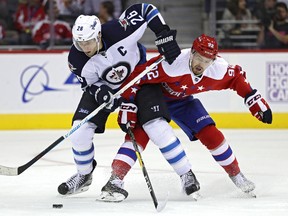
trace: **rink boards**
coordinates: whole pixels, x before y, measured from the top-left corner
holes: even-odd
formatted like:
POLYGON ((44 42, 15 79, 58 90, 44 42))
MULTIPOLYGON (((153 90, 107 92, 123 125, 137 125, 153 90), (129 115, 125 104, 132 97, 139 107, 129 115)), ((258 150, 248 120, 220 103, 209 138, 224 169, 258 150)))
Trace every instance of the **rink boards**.
MULTIPOLYGON (((67 63, 68 51, 28 52, 2 52, 0 54, 0 63, 2 71, 2 75, 0 88, 1 94, 0 123, 0 129, 65 129, 70 127, 73 113, 76 108, 81 95, 80 85, 75 78, 69 71, 67 63)), ((253 118, 241 99, 236 93, 231 91, 209 92, 196 95, 200 99, 219 127, 226 128, 288 128, 288 68, 287 53, 282 51, 274 52, 263 52, 258 51, 248 52, 220 52, 220 55, 226 59, 229 63, 241 65, 247 76, 248 81, 251 83, 252 87, 258 89, 268 102, 273 112, 273 125, 265 125, 253 118)), ((116 118, 118 113, 112 113, 106 125, 107 128, 118 128, 116 118)), ((156 55, 156 53, 148 52, 148 59, 156 55)))

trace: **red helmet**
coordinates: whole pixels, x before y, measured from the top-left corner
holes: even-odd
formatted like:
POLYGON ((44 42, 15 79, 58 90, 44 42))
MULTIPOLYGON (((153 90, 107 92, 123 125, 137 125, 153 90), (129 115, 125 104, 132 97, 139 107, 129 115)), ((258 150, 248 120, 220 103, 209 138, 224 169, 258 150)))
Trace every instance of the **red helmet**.
POLYGON ((210 37, 204 34, 202 34, 202 35, 194 40, 192 48, 193 49, 199 53, 199 54, 203 56, 211 59, 215 59, 217 54, 218 54, 218 45, 216 39, 212 37, 210 37))

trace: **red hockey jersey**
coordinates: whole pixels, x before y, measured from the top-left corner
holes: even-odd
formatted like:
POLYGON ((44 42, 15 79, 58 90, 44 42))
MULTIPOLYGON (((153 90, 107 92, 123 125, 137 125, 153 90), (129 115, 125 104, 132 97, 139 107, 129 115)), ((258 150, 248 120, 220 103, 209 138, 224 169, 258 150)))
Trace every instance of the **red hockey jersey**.
MULTIPOLYGON (((170 65, 165 61, 161 62, 158 66, 148 73, 135 85, 126 91, 123 95, 124 98, 128 99, 134 96, 141 85, 151 83, 161 83, 164 96, 171 99, 180 99, 195 94, 207 91, 216 90, 231 89, 237 92, 241 97, 245 97, 252 89, 248 81, 247 81, 245 72, 237 64, 236 66, 230 65, 222 58, 219 55, 214 62, 203 72, 202 76, 198 76, 194 75, 189 66, 189 61, 191 49, 184 49, 174 62, 170 65)), ((136 76, 144 70, 146 66, 151 65, 160 56, 153 58, 143 65, 137 67, 136 69, 129 78, 129 80, 136 76)))

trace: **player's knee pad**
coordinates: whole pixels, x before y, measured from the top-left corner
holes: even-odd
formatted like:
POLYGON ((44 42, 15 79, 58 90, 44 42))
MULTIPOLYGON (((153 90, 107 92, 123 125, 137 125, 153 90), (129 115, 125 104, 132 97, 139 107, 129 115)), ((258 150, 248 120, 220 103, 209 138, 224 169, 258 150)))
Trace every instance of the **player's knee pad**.
MULTIPOLYGON (((95 124, 91 122, 87 122, 80 127, 73 133, 70 135, 70 139, 72 143, 74 149, 78 151, 84 151, 90 148, 91 148, 92 142, 93 142, 93 138, 96 127, 96 125, 95 124)), ((73 126, 77 125, 81 121, 74 121, 73 124, 73 126)))
POLYGON ((160 85, 152 84, 148 84, 150 85, 143 85, 139 91, 137 93, 136 99, 136 103, 138 107, 138 120, 141 125, 143 125, 149 121, 157 118, 161 117, 165 119, 169 122, 171 119, 166 103, 164 100, 160 85))
POLYGON ((199 132, 195 135, 202 143, 203 144, 210 150, 214 149, 218 147, 223 143, 225 139, 224 136, 221 131, 218 130, 215 126, 216 125, 209 125, 205 127, 199 132))
POLYGON ((143 125, 143 128, 153 143, 157 145, 160 148, 164 147, 173 142, 178 138, 175 136, 171 126, 170 126, 166 120, 162 118, 157 118, 159 119, 155 119, 148 122, 143 125))

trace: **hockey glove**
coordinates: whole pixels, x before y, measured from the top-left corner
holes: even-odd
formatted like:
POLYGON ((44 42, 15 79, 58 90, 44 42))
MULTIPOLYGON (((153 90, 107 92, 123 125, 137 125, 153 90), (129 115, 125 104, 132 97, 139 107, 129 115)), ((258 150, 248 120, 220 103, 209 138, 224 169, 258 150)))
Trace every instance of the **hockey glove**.
POLYGON ((112 98, 113 92, 113 91, 109 86, 105 85, 102 85, 96 90, 95 95, 96 102, 100 104, 104 103, 108 103, 103 110, 107 112, 112 112, 121 104, 122 100, 122 98, 112 98))
POLYGON ((155 41, 155 43, 157 47, 160 54, 165 56, 166 61, 170 64, 172 64, 176 58, 180 55, 181 51, 176 41, 176 35, 177 31, 176 30, 172 30, 166 31, 168 30, 164 30, 155 36, 157 36, 157 38, 155 41))
POLYGON ((255 88, 251 93, 247 94, 244 101, 246 105, 249 109, 252 115, 256 117, 256 118, 264 123, 272 124, 272 113, 270 108, 268 104, 258 91, 255 88))
POLYGON ((137 106, 133 103, 129 103, 123 102, 120 107, 120 109, 118 115, 118 123, 122 131, 126 132, 127 134, 127 125, 131 128, 135 128, 137 120, 137 110, 138 110, 137 106))

